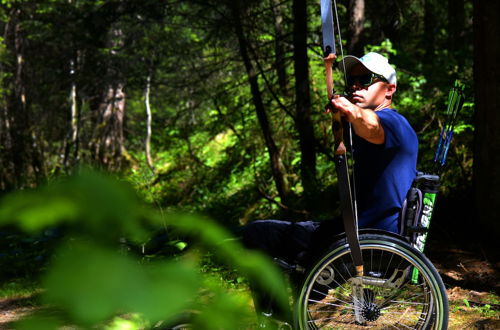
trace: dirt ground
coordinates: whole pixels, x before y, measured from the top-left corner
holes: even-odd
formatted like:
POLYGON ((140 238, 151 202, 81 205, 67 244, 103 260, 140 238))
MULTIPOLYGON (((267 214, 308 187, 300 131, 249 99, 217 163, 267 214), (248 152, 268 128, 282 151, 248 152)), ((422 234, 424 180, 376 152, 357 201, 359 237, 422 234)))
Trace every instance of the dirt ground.
POLYGON ((0 298, 0 330, 8 329, 12 329, 12 327, 9 327, 9 323, 13 322, 22 318, 36 311, 39 307, 34 306, 32 297, 28 296, 29 297, 21 297, 2 299, 0 298))
POLYGON ((500 329, 500 254, 498 249, 480 247, 480 244, 473 244, 466 250, 454 247, 442 248, 443 244, 439 243, 440 248, 430 246, 426 254, 439 271, 447 289, 450 307, 449 329, 500 329))

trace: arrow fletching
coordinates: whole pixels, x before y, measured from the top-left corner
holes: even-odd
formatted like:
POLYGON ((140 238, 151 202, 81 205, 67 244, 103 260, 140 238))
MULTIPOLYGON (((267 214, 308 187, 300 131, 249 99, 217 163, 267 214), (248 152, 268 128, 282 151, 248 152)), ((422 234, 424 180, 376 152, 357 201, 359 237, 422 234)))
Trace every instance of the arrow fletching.
POLYGON ((464 91, 465 85, 462 84, 456 79, 454 85, 451 89, 448 98, 448 103, 446 113, 446 120, 440 134, 437 148, 434 160, 436 167, 441 168, 445 165, 455 126, 457 117, 463 106, 465 100, 464 95, 464 91))

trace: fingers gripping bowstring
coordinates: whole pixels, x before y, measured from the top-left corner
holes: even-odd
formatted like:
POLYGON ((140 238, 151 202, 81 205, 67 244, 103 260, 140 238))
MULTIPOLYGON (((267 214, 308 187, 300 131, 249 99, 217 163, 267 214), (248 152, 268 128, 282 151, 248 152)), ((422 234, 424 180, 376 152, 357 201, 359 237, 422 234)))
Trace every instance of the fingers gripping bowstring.
MULTIPOLYGON (((344 84, 346 90, 348 88, 347 81, 347 76, 345 68, 345 59, 343 51, 342 39, 340 26, 337 8, 336 0, 333 0, 334 9, 335 13, 335 17, 337 28, 338 37, 340 50, 342 64, 344 69, 343 72, 344 84)), ((357 211, 356 183, 354 169, 353 167, 352 174, 352 194, 353 206, 352 204, 354 218, 356 223, 357 228, 357 218, 358 220, 357 211)), ((352 153, 354 148, 353 143, 352 128, 351 123, 348 123, 349 141, 349 145, 352 153)))

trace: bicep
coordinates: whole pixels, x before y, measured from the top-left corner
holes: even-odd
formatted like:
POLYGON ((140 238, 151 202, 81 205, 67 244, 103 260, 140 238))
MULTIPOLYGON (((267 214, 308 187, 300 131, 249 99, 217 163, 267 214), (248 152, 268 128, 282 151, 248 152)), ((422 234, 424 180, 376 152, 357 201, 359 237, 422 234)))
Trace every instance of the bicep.
POLYGON ((383 144, 385 141, 385 134, 383 125, 380 118, 375 111, 364 111, 362 119, 355 128, 356 134, 367 141, 374 144, 383 144))

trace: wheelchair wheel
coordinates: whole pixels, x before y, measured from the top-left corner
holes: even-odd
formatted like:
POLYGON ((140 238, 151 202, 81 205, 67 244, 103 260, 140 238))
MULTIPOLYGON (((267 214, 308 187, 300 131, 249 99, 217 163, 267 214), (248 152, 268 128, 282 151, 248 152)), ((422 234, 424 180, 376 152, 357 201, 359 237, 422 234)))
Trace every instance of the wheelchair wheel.
POLYGON ((423 254, 398 238, 379 234, 361 234, 360 241, 364 264, 364 276, 356 276, 348 246, 344 240, 334 245, 324 257, 312 267, 300 292, 296 307, 296 321, 298 329, 352 329, 369 327, 376 329, 446 329, 448 321, 448 301, 443 283, 435 268, 423 254))

